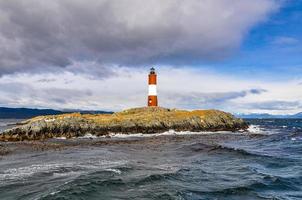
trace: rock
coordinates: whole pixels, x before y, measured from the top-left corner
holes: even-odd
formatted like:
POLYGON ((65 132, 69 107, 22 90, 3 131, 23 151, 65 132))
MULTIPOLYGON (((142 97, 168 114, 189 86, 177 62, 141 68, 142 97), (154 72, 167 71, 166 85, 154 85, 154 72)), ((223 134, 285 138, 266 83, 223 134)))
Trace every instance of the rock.
POLYGON ((77 113, 47 116, 39 116, 23 122, 15 127, 0 134, 0 141, 12 141, 35 140, 41 140, 49 138, 64 137, 69 138, 83 136, 87 133, 99 136, 104 135, 108 135, 111 133, 123 133, 127 134, 132 133, 140 133, 147 134, 167 131, 172 129, 178 131, 236 131, 242 129, 244 130, 248 128, 247 123, 242 120, 235 117, 228 113, 216 110, 196 110, 192 111, 169 109, 158 107, 145 107, 141 108, 134 108, 112 114, 81 114, 77 113))

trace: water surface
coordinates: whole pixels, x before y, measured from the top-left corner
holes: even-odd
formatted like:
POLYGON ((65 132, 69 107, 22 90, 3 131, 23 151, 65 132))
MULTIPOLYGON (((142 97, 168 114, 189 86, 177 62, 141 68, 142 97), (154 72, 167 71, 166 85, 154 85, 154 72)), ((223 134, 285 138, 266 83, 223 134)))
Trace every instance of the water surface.
POLYGON ((279 120, 250 120, 251 126, 249 135, 239 133, 216 133, 185 135, 176 135, 172 133, 148 137, 120 137, 93 139, 78 139, 71 141, 58 140, 53 143, 76 143, 60 150, 50 149, 43 151, 34 151, 20 150, 7 155, 0 158, 0 199, 235 199, 302 199, 302 120, 279 120))

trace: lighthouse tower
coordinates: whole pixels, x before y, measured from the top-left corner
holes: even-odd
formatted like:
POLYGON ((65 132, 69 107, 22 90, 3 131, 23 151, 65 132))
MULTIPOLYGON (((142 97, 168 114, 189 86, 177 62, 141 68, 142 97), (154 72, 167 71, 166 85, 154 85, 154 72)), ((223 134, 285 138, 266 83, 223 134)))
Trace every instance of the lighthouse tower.
POLYGON ((149 82, 148 80, 149 85, 148 100, 148 104, 149 108, 151 106, 155 107, 158 106, 157 93, 157 86, 156 88, 157 80, 157 76, 155 72, 155 70, 153 67, 150 69, 149 78, 149 82))

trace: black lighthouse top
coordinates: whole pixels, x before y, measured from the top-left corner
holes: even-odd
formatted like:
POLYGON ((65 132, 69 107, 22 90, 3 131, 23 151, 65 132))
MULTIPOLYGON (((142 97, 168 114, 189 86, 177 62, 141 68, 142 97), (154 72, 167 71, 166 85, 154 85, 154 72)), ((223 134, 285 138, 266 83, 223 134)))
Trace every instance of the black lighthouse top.
POLYGON ((155 74, 155 68, 153 66, 150 70, 150 74, 155 74))

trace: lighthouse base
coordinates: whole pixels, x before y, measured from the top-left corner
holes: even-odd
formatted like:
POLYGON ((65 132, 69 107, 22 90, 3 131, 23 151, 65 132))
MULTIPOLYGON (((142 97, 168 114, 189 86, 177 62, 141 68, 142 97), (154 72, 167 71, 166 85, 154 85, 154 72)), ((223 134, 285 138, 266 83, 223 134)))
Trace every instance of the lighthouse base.
POLYGON ((158 103, 157 96, 155 96, 149 95, 148 98, 148 105, 149 107, 152 106, 156 106, 154 107, 158 106, 158 103))

